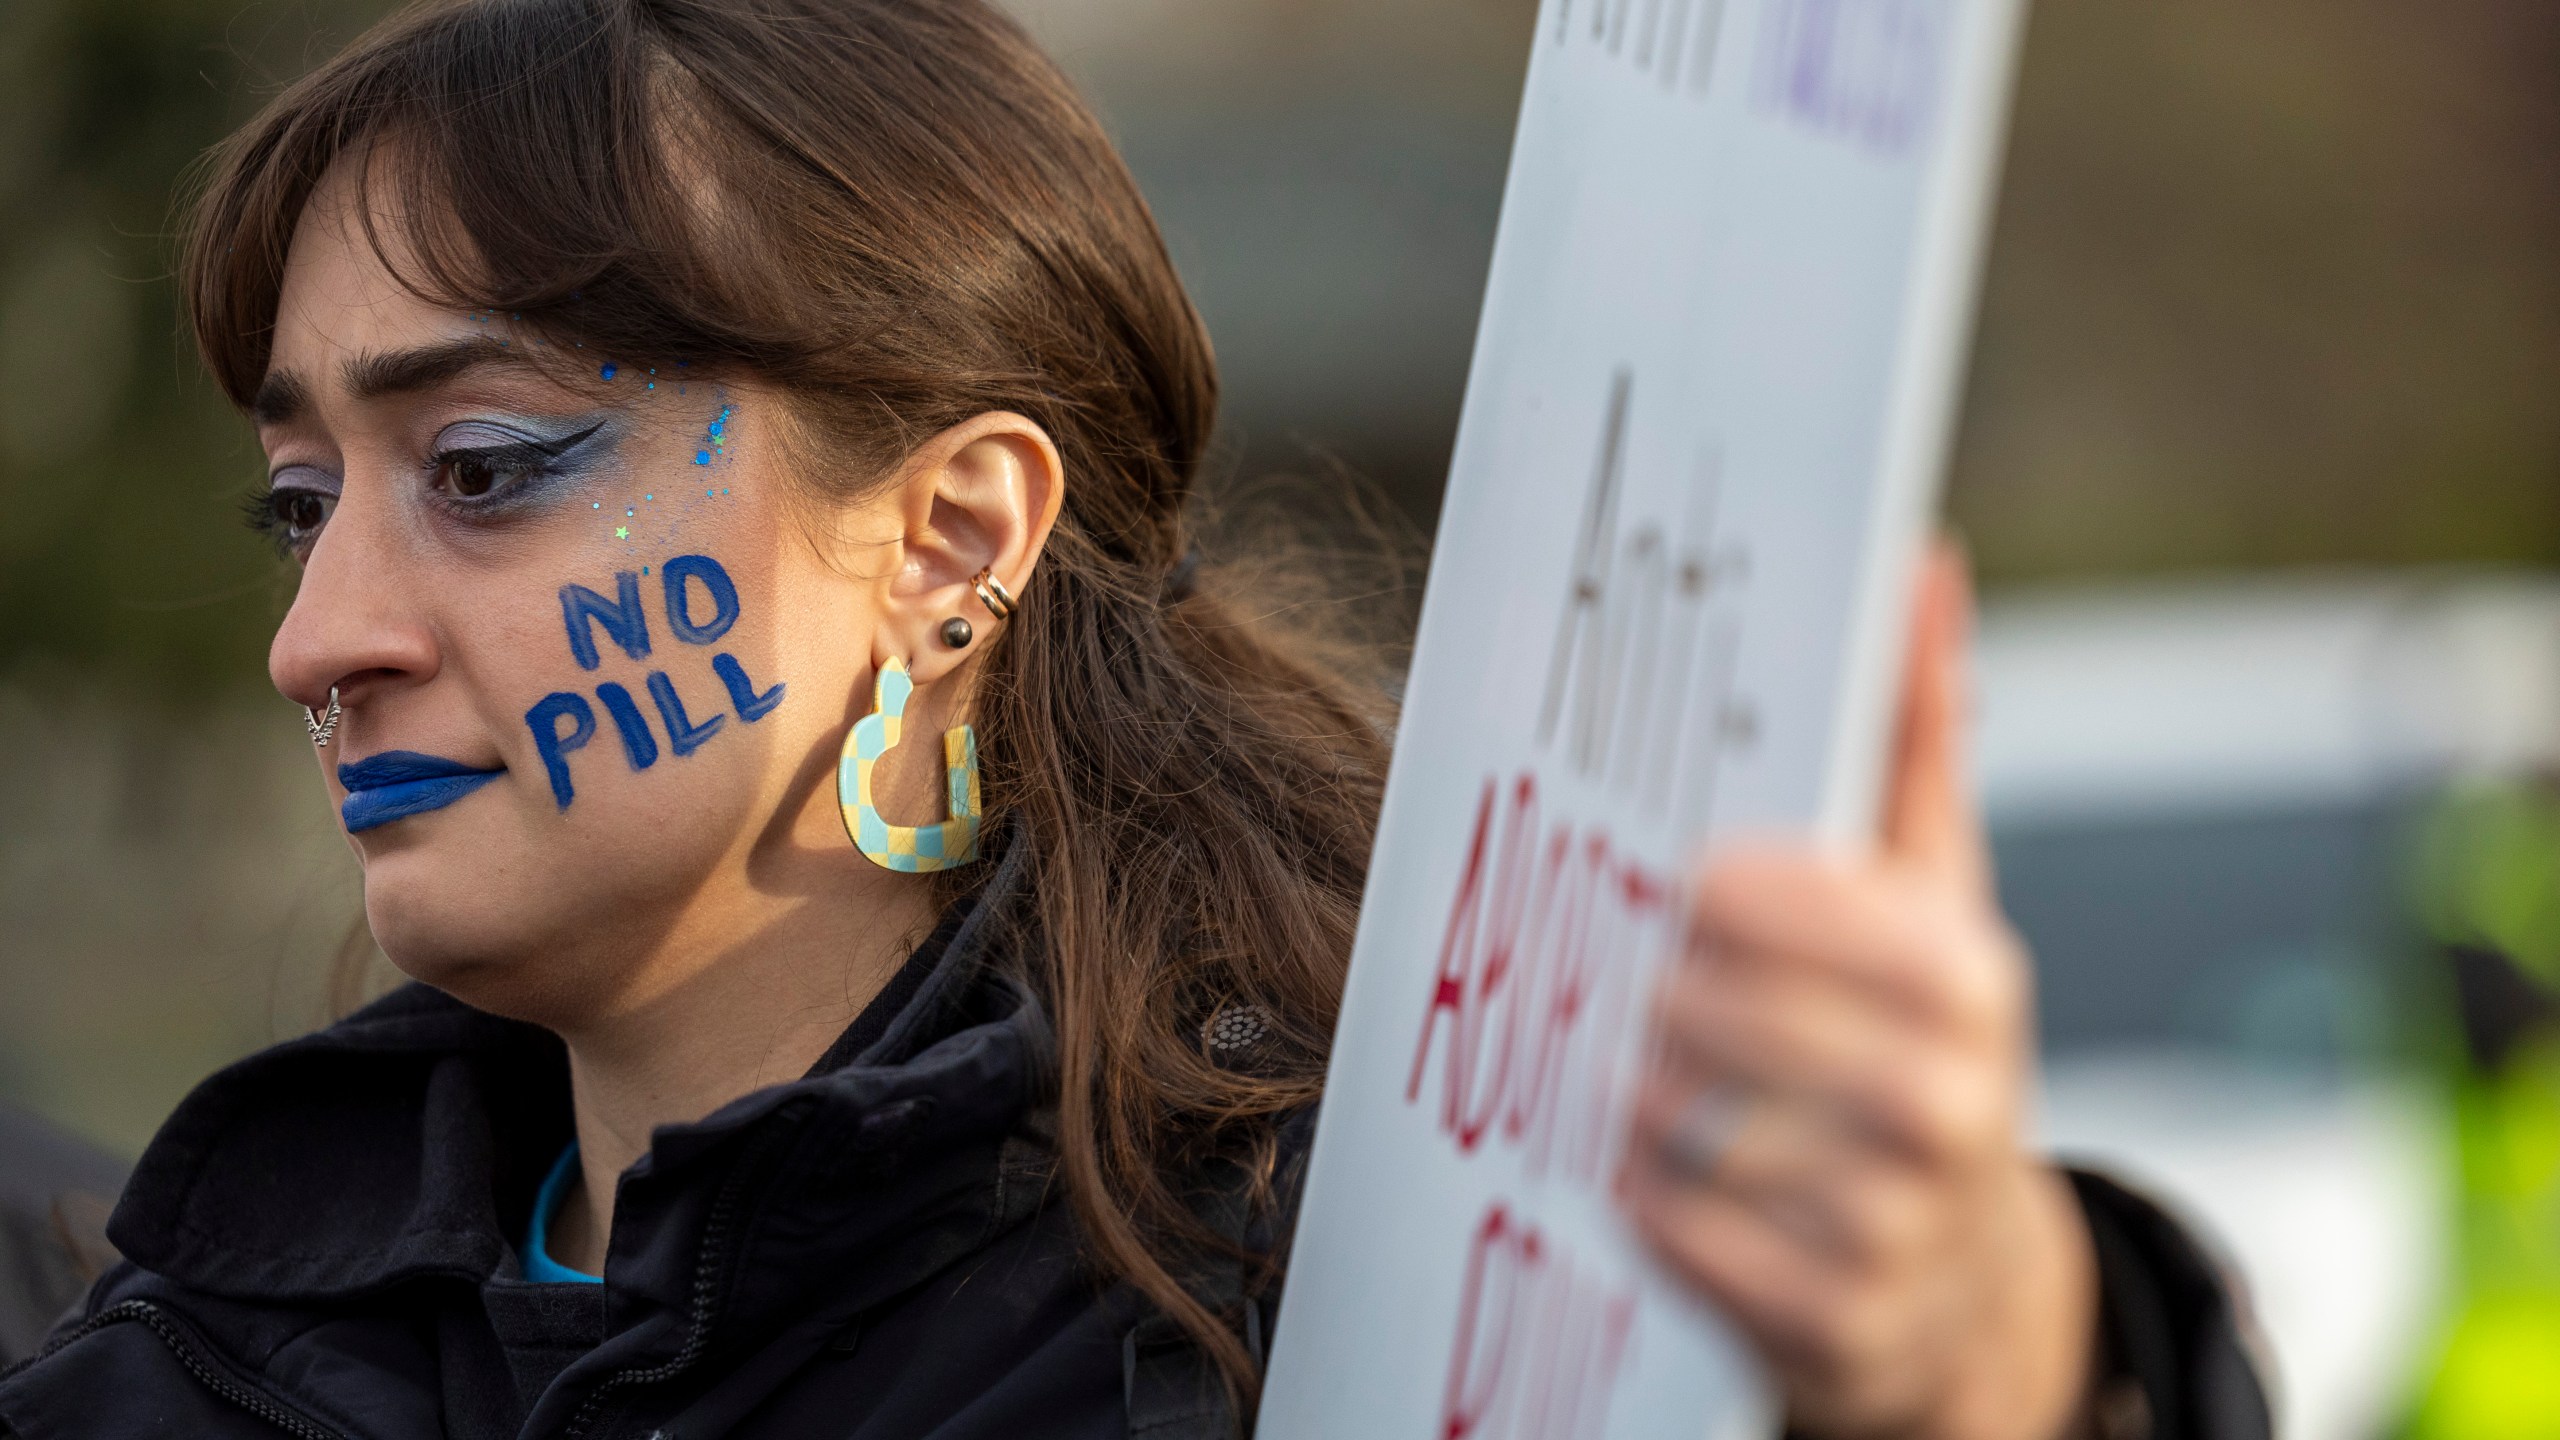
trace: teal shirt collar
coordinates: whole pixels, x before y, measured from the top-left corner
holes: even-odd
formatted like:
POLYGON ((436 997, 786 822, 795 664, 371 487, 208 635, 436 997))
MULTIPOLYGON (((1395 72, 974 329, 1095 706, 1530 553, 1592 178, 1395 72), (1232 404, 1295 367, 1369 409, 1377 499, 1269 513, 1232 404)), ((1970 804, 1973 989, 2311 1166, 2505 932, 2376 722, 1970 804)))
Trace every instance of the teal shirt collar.
POLYGON ((537 1193, 521 1252, 522 1266, 526 1279, 540 1283, 601 1283, 602 1277, 573 1269, 555 1261, 548 1251, 547 1240, 552 1220, 578 1171, 579 1147, 573 1140, 556 1160, 537 1193))

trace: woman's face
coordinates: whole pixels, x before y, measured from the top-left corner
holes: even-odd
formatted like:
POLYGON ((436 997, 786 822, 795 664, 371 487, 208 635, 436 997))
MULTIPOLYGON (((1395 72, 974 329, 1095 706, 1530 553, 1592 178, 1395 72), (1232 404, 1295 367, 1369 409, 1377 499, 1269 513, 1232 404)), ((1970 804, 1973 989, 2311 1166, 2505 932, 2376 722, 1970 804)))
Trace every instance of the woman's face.
MULTIPOLYGON (((320 707, 336 686, 344 715, 319 761, 363 872, 374 935, 399 966, 490 1010, 554 1022, 639 1003, 787 918, 812 897, 912 882, 867 869, 845 837, 834 796, 834 763, 845 728, 866 709, 876 661, 908 659, 920 686, 909 733, 931 737, 956 720, 943 679, 984 644, 994 622, 971 604, 978 643, 958 653, 935 637, 981 562, 1019 576, 1036 545, 1008 544, 1001 490, 1030 486, 1029 512, 1054 511, 1033 473, 1056 461, 1027 421, 947 450, 863 503, 815 516, 786 472, 776 400, 751 383, 698 377, 684 364, 554 348, 504 315, 444 311, 404 291, 361 236, 339 176, 307 208, 289 256, 270 369, 254 410, 271 475, 264 508, 303 575, 269 657, 272 680, 293 701, 320 707)), ((908 824, 936 819, 938 746, 901 746, 887 780, 908 824)))

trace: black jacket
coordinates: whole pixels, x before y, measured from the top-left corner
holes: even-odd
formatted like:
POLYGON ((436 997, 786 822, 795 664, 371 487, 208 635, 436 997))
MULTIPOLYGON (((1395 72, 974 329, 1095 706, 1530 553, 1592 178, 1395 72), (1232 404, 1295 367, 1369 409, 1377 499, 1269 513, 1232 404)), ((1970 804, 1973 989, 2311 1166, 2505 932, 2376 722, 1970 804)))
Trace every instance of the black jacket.
MULTIPOLYGON (((605 1286, 526 1282, 516 1252, 540 1177, 571 1136, 566 1062, 555 1038, 411 986, 319 1034, 279 1046, 216 1075, 182 1103, 138 1165, 109 1229, 125 1257, 37 1357, 0 1379, 0 1432, 36 1440, 167 1435, 195 1440, 603 1436, 752 1440, 1218 1440, 1236 1429, 1204 1359, 1127 1287, 1095 1283, 1044 1140, 1053 1082, 1049 1034, 1036 1007, 989 962, 982 905, 953 916, 806 1079, 744 1097, 699 1123, 665 1128, 619 1184, 605 1286)), ((2222 1287, 2177 1230, 2131 1197, 2090 1180, 2082 1188, 2100 1238, 2112 1330, 2158 1435, 2261 1440, 2266 1422, 2222 1287)), ((1227 1208, 1230 1230, 1251 1246, 1283 1228, 1227 1208)), ((1275 1296, 1250 1300, 1248 1332, 1267 1334, 1275 1296)), ((1304 1154, 1304 1121, 1284 1131, 1284 1154, 1304 1154)))

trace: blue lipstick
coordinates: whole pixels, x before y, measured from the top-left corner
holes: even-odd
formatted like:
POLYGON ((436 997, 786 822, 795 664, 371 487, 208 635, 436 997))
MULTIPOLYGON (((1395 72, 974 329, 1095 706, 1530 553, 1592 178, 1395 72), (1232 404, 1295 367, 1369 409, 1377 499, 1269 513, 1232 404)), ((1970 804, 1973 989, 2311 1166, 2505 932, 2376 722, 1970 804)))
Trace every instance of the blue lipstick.
POLYGON ((342 820, 346 830, 352 834, 448 806, 505 773, 504 768, 482 769, 421 752, 389 751, 338 767, 338 778, 349 793, 342 805, 342 820))

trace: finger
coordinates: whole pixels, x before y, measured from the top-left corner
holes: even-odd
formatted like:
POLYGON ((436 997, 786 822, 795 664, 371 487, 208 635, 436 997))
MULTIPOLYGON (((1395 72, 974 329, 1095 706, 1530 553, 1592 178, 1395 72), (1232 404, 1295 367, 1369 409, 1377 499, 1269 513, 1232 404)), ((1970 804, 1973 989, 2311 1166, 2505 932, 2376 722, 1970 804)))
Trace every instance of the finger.
POLYGON ((1971 786, 1966 751, 1969 703, 1967 672, 1973 606, 1965 559, 1952 542, 1942 538, 1931 546, 1917 575, 1910 640, 1882 826, 1883 853, 1976 895, 1990 894, 1990 865, 1971 786))
POLYGON ((1955 896, 1925 877, 1857 865, 1804 848, 1728 849, 1713 860, 1695 883, 1686 971, 1728 974, 1773 970, 1824 974, 1869 990, 1920 1018, 1962 1034, 2008 1043, 2021 1023, 2027 983, 2024 958, 1994 910, 1955 896))
POLYGON ((1939 1168, 1962 1166, 2015 1143, 2022 1081, 2006 1050, 1986 1044, 1952 1044, 1836 987, 1801 981, 1716 981, 1702 976, 1667 983, 1657 1003, 1660 1061, 1649 1078, 1679 1096, 1712 1084, 1738 1084, 1755 1093, 1821 1106, 1843 1136, 1904 1162, 1939 1168))
POLYGON ((1846 1307, 1852 1282, 1818 1249, 1808 1245, 1732 1195, 1710 1188, 1678 1184, 1662 1174, 1639 1171, 1627 1188, 1627 1214, 1639 1237, 1688 1288, 1717 1302, 1779 1368, 1827 1368, 1838 1314, 1846 1307))
POLYGON ((1831 1104, 1857 1100, 1882 1083, 1931 1039, 1931 1032, 1852 986, 1818 975, 1777 971, 1685 972, 1667 978, 1656 1004, 1662 1061, 1675 1080, 1735 1080, 1759 1090, 1794 1091, 1831 1104))
POLYGON ((1657 1168, 1665 1182, 1718 1189, 1842 1269, 1876 1277, 1906 1270, 1931 1250, 1938 1227, 1933 1221, 1932 1190, 1819 1105, 1765 1092, 1748 1092, 1740 1099, 1742 1122, 1703 1178, 1673 1162, 1673 1136, 1701 1092, 1664 1084, 1645 1087, 1634 1116, 1637 1157, 1657 1168))

